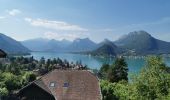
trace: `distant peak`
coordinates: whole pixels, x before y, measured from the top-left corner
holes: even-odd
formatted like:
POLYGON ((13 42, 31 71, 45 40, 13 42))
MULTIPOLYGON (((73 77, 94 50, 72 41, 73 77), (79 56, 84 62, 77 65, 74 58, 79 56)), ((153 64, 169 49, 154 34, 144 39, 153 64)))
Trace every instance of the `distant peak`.
POLYGON ((69 41, 67 39, 63 39, 60 41, 69 41))
POLYGON ((72 42, 66 39, 62 39, 61 42, 72 42))
POLYGON ((91 40, 88 38, 84 38, 84 40, 91 40))
POLYGON ((73 41, 78 42, 83 40, 90 41, 90 39, 88 38, 81 38, 83 39, 79 38, 77 38, 73 41))
POLYGON ((104 39, 102 43, 108 43, 113 41, 107 40, 109 39, 104 39))
POLYGON ((105 42, 109 42, 111 41, 105 38, 104 40, 105 42))
POLYGON ((124 35, 117 40, 118 41, 123 41, 127 39, 130 39, 138 37, 152 37, 149 33, 143 30, 141 30, 137 31, 129 32, 128 34, 124 35))
POLYGON ((143 30, 138 30, 140 31, 134 31, 129 33, 128 35, 146 35, 151 36, 149 33, 143 30))
POLYGON ((51 38, 50 42, 54 42, 58 40, 52 39, 51 38))
POLYGON ((32 39, 24 40, 25 41, 49 41, 49 39, 45 38, 36 38, 32 39))

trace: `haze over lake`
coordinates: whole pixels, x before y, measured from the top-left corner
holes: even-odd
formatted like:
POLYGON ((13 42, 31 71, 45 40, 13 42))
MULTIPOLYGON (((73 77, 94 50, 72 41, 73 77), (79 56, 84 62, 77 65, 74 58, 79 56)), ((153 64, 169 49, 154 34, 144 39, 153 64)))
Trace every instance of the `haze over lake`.
MULTIPOLYGON (((64 60, 65 59, 69 61, 69 62, 73 62, 75 63, 77 61, 81 61, 84 65, 86 64, 89 68, 94 69, 98 69, 103 65, 101 64, 108 63, 112 64, 113 63, 115 59, 113 58, 107 58, 97 57, 85 55, 78 54, 64 53, 48 52, 31 52, 31 55, 35 57, 34 58, 38 60, 42 57, 46 58, 44 59, 49 59, 58 58, 58 57, 64 60)), ((144 66, 145 62, 145 58, 133 57, 129 58, 126 58, 126 62, 128 63, 129 72, 132 73, 139 72, 142 67, 144 66)), ((164 58, 163 58, 165 62, 169 67, 170 65, 170 58, 166 58, 168 57, 164 58)))

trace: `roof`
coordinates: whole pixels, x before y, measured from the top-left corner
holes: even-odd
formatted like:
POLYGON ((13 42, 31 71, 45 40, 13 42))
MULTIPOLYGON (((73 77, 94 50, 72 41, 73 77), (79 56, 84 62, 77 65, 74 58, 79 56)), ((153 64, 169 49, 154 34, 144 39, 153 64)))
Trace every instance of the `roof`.
MULTIPOLYGON (((101 96, 99 82, 98 78, 92 73, 86 70, 57 70, 57 69, 45 75, 39 79, 31 83, 31 84, 35 84, 40 87, 44 90, 50 94, 51 94, 58 100, 101 100, 101 96), (54 87, 50 87, 50 84, 53 83, 56 85, 54 87)), ((24 89, 27 87, 23 88, 24 89)))
POLYGON ((1 49, 0 50, 0 58, 2 58, 6 57, 7 54, 1 49))

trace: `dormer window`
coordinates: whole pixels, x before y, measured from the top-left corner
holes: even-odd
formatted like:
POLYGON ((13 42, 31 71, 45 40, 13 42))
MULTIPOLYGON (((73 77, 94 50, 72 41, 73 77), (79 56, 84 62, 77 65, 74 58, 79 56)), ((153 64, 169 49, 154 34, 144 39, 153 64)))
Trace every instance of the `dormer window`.
POLYGON ((55 87, 56 86, 56 82, 50 82, 49 87, 55 87))
POLYGON ((63 85, 63 87, 69 87, 69 83, 67 82, 66 81, 63 85))

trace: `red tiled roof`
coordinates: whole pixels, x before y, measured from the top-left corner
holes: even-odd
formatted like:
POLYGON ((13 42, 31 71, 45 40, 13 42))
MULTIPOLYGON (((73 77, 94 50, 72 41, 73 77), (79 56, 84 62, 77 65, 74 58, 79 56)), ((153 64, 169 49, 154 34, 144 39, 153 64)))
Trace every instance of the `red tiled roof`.
POLYGON ((50 89, 52 93, 57 99, 58 100, 92 100, 100 100, 100 90, 98 82, 98 80, 91 72, 84 70, 55 70, 41 78, 43 79, 42 80, 50 89), (54 87, 49 87, 49 86, 50 82, 56 82, 56 86, 54 87), (69 85, 68 87, 63 87, 63 86, 66 81, 69 85))
POLYGON ((93 74, 90 72, 86 70, 57 70, 57 69, 47 74, 42 77, 37 81, 34 81, 35 85, 36 84, 46 91, 53 95, 56 99, 57 100, 101 100, 101 96, 99 82, 98 78, 93 74), (55 87, 50 87, 50 83, 53 82, 55 83, 55 87), (66 83, 65 85, 69 87, 64 87, 64 83, 66 83))

